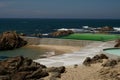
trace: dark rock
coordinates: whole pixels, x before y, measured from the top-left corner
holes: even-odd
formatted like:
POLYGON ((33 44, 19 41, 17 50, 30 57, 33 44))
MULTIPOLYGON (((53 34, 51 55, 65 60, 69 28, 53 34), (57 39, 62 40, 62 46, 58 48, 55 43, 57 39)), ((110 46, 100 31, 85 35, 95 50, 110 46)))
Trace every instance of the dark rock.
POLYGON ((35 71, 40 67, 30 66, 25 66, 27 67, 23 66, 25 67, 20 67, 19 71, 29 71, 27 72, 31 71, 35 71))
POLYGON ((7 67, 10 69, 16 70, 14 69, 19 69, 19 68, 23 63, 24 58, 22 56, 18 56, 18 57, 8 59, 7 64, 9 65, 7 67))
POLYGON ((27 41, 24 41, 21 37, 20 38, 16 32, 8 31, 10 32, 4 32, 0 37, 0 50, 11 50, 17 48, 19 48, 26 45, 27 43, 27 41))
POLYGON ((113 67, 113 66, 117 65, 117 61, 115 60, 109 60, 105 63, 101 65, 104 67, 113 67))
POLYGON ((0 76, 0 80, 10 80, 10 76, 6 75, 8 76, 0 76))
POLYGON ((92 58, 92 62, 98 62, 102 60, 103 59, 108 59, 108 57, 104 54, 99 54, 101 55, 96 55, 92 58))
POLYGON ((86 66, 90 66, 91 64, 100 62, 101 64, 103 61, 103 59, 108 59, 108 57, 104 54, 99 54, 101 55, 96 55, 92 58, 88 57, 84 60, 83 64, 86 66))
POLYGON ((12 76, 12 80, 26 80, 25 77, 29 74, 26 72, 19 72, 12 75, 15 75, 13 76, 12 76))
POLYGON ((63 66, 59 67, 55 67, 47 68, 47 72, 55 72, 64 73, 65 71, 65 67, 63 66))
POLYGON ((61 78, 61 73, 57 72, 52 72, 51 75, 51 77, 60 78, 61 78))
POLYGON ((92 61, 96 61, 100 59, 100 56, 99 55, 95 55, 92 59, 92 61))
POLYGON ((44 68, 48 68, 46 66, 38 63, 32 62, 31 66, 34 66, 44 68))
POLYGON ((10 73, 7 71, 6 70, 3 66, 0 66, 0 75, 5 75, 10 73))
POLYGON ((32 78, 30 79, 35 79, 33 78, 37 79, 50 75, 44 70, 41 69, 43 68, 39 68, 39 69, 35 71, 30 75, 27 76, 27 79, 32 78))
POLYGON ((65 68, 64 66, 58 67, 47 68, 46 66, 38 63, 33 62, 31 59, 25 58, 21 56, 17 56, 19 57, 15 57, 9 58, 5 60, 0 61, 0 80, 2 79, 3 80, 35 80, 39 79, 40 80, 40 79, 45 77, 49 75, 49 73, 53 73, 52 77, 55 77, 51 79, 53 79, 60 78, 61 74, 61 73, 65 72, 65 68))
POLYGON ((75 63, 74 68, 77 68, 78 66, 78 64, 76 64, 75 63))
POLYGON ((99 57, 101 59, 108 59, 108 57, 104 54, 100 54, 99 57))
POLYGON ((25 58, 23 64, 23 66, 30 66, 32 63, 32 59, 25 58))
POLYGON ((120 39, 116 40, 117 43, 116 43, 114 47, 120 47, 120 39))
POLYGON ((61 31, 57 31, 50 34, 48 34, 52 37, 59 37, 69 35, 74 33, 74 32, 70 30, 64 31, 65 30, 61 31))
POLYGON ((84 60, 83 65, 88 66, 90 66, 91 62, 92 61, 90 57, 88 57, 84 60))

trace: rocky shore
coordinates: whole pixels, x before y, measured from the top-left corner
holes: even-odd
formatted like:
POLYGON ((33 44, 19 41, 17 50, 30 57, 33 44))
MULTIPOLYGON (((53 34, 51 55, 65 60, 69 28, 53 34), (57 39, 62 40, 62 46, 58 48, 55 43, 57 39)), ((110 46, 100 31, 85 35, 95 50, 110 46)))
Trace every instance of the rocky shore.
POLYGON ((87 57, 83 63, 83 65, 77 65, 77 64, 73 66, 67 67, 66 69, 66 73, 63 73, 61 79, 59 80, 120 80, 120 58, 116 59, 111 59, 105 55, 103 54, 99 54, 101 55, 96 55, 93 57, 92 58, 88 57, 87 57))
POLYGON ((56 79, 61 77, 61 74, 65 72, 65 68, 64 66, 58 67, 50 67, 48 68, 44 65, 33 62, 31 59, 25 58, 21 56, 16 57, 10 58, 6 60, 0 61, 0 80, 40 80, 45 77, 48 76, 51 78, 48 80, 56 80, 56 79), (53 75, 50 75, 51 74, 53 75))
POLYGON ((27 41, 23 40, 16 32, 12 31, 8 31, 6 32, 2 32, 4 33, 0 34, 0 50, 10 50, 14 49, 19 48, 26 45, 27 43, 27 41))
POLYGON ((84 60, 83 65, 77 65, 77 64, 73 66, 65 67, 64 66, 58 67, 46 67, 46 66, 32 61, 31 59, 20 56, 9 58, 6 60, 0 61, 0 80, 120 80, 120 58, 116 59, 111 59, 104 54, 99 54, 101 55, 96 55, 93 57, 92 58, 88 57, 84 60))

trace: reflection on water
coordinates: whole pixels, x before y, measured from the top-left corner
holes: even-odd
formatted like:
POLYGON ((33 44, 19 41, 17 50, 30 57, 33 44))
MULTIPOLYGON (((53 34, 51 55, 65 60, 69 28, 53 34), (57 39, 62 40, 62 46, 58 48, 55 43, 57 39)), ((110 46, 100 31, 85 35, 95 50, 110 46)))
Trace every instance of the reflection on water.
POLYGON ((33 47, 24 47, 22 48, 21 48, 13 50, 4 51, 0 51, 0 59, 4 59, 9 57, 20 56, 28 57, 32 59, 34 59, 41 58, 39 57, 47 52, 50 52, 48 50, 39 48, 35 47, 37 48, 33 47))

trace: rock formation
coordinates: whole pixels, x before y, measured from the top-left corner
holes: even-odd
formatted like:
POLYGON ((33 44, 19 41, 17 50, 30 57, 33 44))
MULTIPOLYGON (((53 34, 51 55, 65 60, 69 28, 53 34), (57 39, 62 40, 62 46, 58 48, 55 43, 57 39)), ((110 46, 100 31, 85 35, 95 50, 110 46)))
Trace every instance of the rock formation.
POLYGON ((19 48, 27 44, 27 41, 25 41, 19 36, 18 35, 16 32, 8 31, 10 32, 3 32, 0 36, 0 50, 11 50, 17 48, 19 48))
POLYGON ((93 57, 92 58, 88 57, 84 60, 83 65, 88 66, 89 66, 94 63, 101 62, 103 62, 103 59, 108 59, 108 57, 104 54, 99 54, 101 55, 96 55, 93 57))
POLYGON ((98 62, 101 67, 100 69, 95 72, 97 73, 95 73, 98 79, 101 80, 120 80, 120 58, 116 59, 109 59, 106 55, 103 54, 97 55, 92 58, 88 57, 87 57, 83 63, 85 66, 89 66, 95 63, 97 64, 98 62))
POLYGON ((119 39, 115 42, 117 42, 115 46, 113 47, 120 47, 120 39, 119 39))
POLYGON ((37 80, 43 78, 50 75, 48 74, 51 73, 52 73, 52 76, 49 78, 53 79, 60 78, 62 72, 63 73, 65 72, 65 68, 64 66, 60 67, 54 67, 48 68, 45 66, 44 65, 33 62, 31 59, 25 58, 21 56, 17 56, 19 57, 8 58, 7 60, 0 61, 0 80, 37 80))
POLYGON ((113 27, 107 26, 103 27, 102 26, 101 31, 113 31, 114 30, 113 27))
POLYGON ((61 31, 57 31, 50 34, 51 37, 58 37, 65 36, 71 34, 75 33, 74 32, 70 30, 64 31, 65 30, 61 31))

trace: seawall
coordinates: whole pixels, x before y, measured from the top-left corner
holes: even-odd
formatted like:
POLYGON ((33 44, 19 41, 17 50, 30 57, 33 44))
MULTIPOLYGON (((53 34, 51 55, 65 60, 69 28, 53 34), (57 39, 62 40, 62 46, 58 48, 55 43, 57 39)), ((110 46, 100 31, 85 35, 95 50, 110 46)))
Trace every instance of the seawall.
POLYGON ((46 45, 58 45, 71 46, 76 46, 83 47, 92 43, 97 42, 97 41, 81 40, 77 40, 65 39, 49 38, 43 38, 29 37, 23 37, 24 39, 28 41, 28 45, 41 45, 39 44, 46 45))

